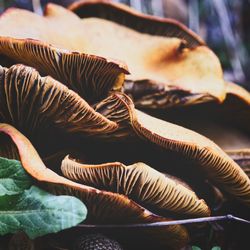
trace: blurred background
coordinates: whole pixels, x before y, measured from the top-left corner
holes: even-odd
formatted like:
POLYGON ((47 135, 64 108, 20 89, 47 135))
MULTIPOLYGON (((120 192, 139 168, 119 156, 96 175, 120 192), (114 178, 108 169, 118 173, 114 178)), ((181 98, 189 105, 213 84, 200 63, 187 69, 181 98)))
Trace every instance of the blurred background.
MULTIPOLYGON (((250 91, 250 70, 248 70, 250 63, 250 0, 162 0, 114 0, 114 2, 120 2, 131 6, 141 12, 162 17, 167 17, 176 19, 185 24, 191 29, 201 36, 219 57, 223 67, 226 80, 235 82, 245 87, 250 91)), ((53 2, 65 6, 67 6, 75 1, 71 0, 0 0, 0 11, 2 12, 9 7, 16 7, 28 9, 34 11, 39 14, 42 14, 44 6, 49 2, 53 2)))

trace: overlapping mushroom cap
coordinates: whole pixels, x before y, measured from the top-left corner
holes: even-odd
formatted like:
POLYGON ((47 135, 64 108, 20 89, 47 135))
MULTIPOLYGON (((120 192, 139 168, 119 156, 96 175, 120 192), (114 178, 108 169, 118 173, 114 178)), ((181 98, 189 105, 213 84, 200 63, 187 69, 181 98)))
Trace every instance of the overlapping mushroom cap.
MULTIPOLYGON (((175 65, 182 74, 186 75, 184 81, 190 89, 178 85, 181 80, 179 77, 174 78, 171 84, 164 84, 164 81, 159 81, 155 78, 145 77, 146 80, 125 82, 124 87, 124 92, 132 96, 136 107, 148 110, 160 110, 162 118, 190 128, 207 136, 216 142, 224 149, 237 149, 239 152, 250 147, 248 126, 249 122, 247 118, 249 113, 250 94, 242 88, 232 83, 225 82, 220 101, 224 101, 223 105, 219 105, 216 99, 212 100, 210 91, 212 86, 212 82, 219 87, 221 83, 212 78, 206 82, 211 84, 203 85, 207 90, 207 95, 204 93, 200 93, 198 85, 191 87, 196 81, 192 77, 193 73, 208 77, 209 74, 202 74, 202 69, 207 71, 211 65, 219 70, 216 74, 214 70, 211 75, 222 78, 222 74, 218 74, 220 68, 219 64, 215 67, 216 63, 208 59, 208 53, 202 62, 207 67, 201 68, 195 73, 190 65, 196 65, 194 57, 190 57, 192 61, 188 60, 189 53, 185 48, 193 48, 193 52, 202 49, 205 44, 199 37, 189 30, 170 19, 165 19, 144 15, 122 5, 110 1, 100 0, 91 0, 87 1, 79 1, 72 4, 69 8, 86 21, 92 17, 105 19, 122 25, 145 34, 149 34, 155 36, 181 38, 184 43, 182 48, 175 54, 174 44, 171 50, 174 68, 169 60, 167 65, 165 69, 173 76, 175 76, 175 65), (191 107, 192 112, 187 108, 180 112, 176 107, 181 106, 188 106, 195 104, 202 104, 196 108, 194 113, 191 107), (185 53, 189 68, 186 68, 184 62, 185 53), (164 109, 170 109, 165 112, 165 118, 162 114, 164 109), (210 102, 207 106, 201 103, 210 102), (146 79, 152 79, 156 81, 150 81, 146 79), (231 119, 232 111, 234 119, 231 119), (191 78, 186 78, 188 74, 191 78), (204 120, 203 124, 201 120, 204 120)), ((157 53, 151 56, 152 62, 156 57, 159 63, 161 56, 165 52, 157 53)), ((160 76, 159 67, 155 71, 160 76)), ((166 53, 163 60, 167 60, 166 53)), ((127 59, 129 67, 131 65, 127 59)), ((156 114, 151 111, 151 114, 156 114)))
MULTIPOLYGON (((125 196, 105 191, 102 191, 92 187, 78 184, 60 176, 46 167, 41 160, 38 154, 28 139, 19 132, 12 126, 5 124, 0 124, 0 131, 11 137, 18 150, 22 164, 26 171, 45 188, 56 194, 67 194, 74 195, 83 200, 87 206, 89 211, 88 216, 88 222, 105 223, 138 223, 142 222, 147 223, 153 222, 166 221, 167 219, 156 215, 150 212, 131 200, 130 200, 125 196)), ((160 245, 169 247, 174 249, 178 249, 186 244, 188 240, 188 234, 185 228, 179 225, 172 225, 155 231, 156 238, 161 240, 160 245)), ((154 239, 154 233, 150 236, 154 239)))
MULTIPOLYGON (((53 65, 50 66, 54 68, 55 63, 53 58, 53 54, 40 51, 42 49, 32 49, 33 53, 33 60, 28 56, 27 49, 23 48, 15 49, 18 40, 10 40, 5 37, 20 38, 24 39, 27 38, 37 39, 51 44, 57 47, 65 49, 119 59, 127 63, 132 75, 126 78, 136 82, 145 79, 151 84, 158 83, 162 83, 165 90, 168 93, 171 86, 186 93, 187 102, 216 99, 222 101, 225 95, 225 86, 222 76, 222 72, 219 61, 212 51, 205 46, 201 46, 195 47, 186 45, 186 41, 179 38, 183 38, 182 35, 166 37, 144 34, 113 22, 98 18, 87 18, 82 20, 73 13, 58 6, 50 4, 47 7, 43 18, 28 11, 14 10, 7 11, 0 19, 0 53, 15 61, 27 64, 36 67, 41 64, 36 62, 41 56, 36 59, 36 53, 46 54, 53 65), (12 16, 18 16, 18 26, 13 26, 12 16), (56 27, 60 24, 60 30, 56 27), (28 21, 32 18, 32 22, 28 21)), ((75 71, 70 67, 69 63, 73 63, 77 61, 76 55, 70 57, 65 63, 62 59, 61 71, 57 69, 57 73, 65 75, 70 74, 66 79, 54 74, 52 76, 65 83, 76 78, 75 73, 79 78, 79 70, 81 75, 81 68, 75 71)), ((181 25, 174 23, 180 33, 199 41, 200 40, 181 25)), ((48 63, 46 69, 42 68, 45 73, 51 73, 48 63)), ((31 42, 32 48, 37 46, 31 42)))
POLYGON ((69 86, 84 97, 88 101, 93 102, 104 97, 110 89, 119 89, 123 83, 124 74, 128 73, 126 64, 119 61, 83 53, 84 49, 79 46, 83 44, 83 39, 78 38, 82 36, 79 27, 80 23, 79 18, 72 13, 57 5, 49 4, 45 13, 45 18, 25 10, 15 9, 8 9, 1 17, 0 25, 1 29, 0 36, 0 53, 2 57, 2 63, 6 63, 6 56, 8 59, 8 64, 21 63, 34 67, 41 73, 45 75, 50 75, 61 82, 69 86))
POLYGON ((184 25, 180 23, 173 19, 155 17, 157 16, 146 15, 136 11, 128 6, 108 0, 79 0, 81 1, 76 1, 67 8, 74 12, 82 18, 91 17, 96 17, 105 19, 110 20, 138 31, 144 33, 155 35, 170 37, 177 37, 186 41, 189 48, 192 48, 200 45, 204 45, 205 43, 200 37, 189 29, 184 25))
POLYGON ((20 65, 16 65, 9 69, 1 68, 1 77, 1 121, 12 124, 30 137, 34 144, 40 147, 44 146, 49 135, 53 134, 54 138, 60 138, 61 134, 77 134, 81 136, 98 136, 116 138, 116 133, 120 128, 119 123, 124 124, 124 130, 129 134, 131 130, 129 123, 132 125, 132 130, 140 136, 167 149, 178 152, 198 162, 198 163, 214 181, 219 183, 224 189, 247 204, 249 203, 249 180, 240 170, 236 163, 231 160, 220 148, 204 137, 184 128, 157 119, 135 110, 132 102, 129 98, 122 94, 116 94, 112 95, 97 105, 95 111, 78 95, 50 77, 40 77, 37 71, 31 68, 20 65), (100 114, 103 113, 107 118, 100 114))
MULTIPOLYGON (((136 107, 141 109, 154 110, 163 110, 167 108, 175 108, 179 106, 184 106, 202 103, 211 102, 211 108, 204 112, 204 106, 198 107, 204 113, 208 112, 210 120, 213 119, 211 113, 218 113, 218 117, 220 116, 225 117, 226 115, 221 113, 233 108, 236 116, 235 120, 239 120, 245 123, 246 118, 242 121, 243 111, 247 117, 247 109, 249 109, 249 103, 250 97, 249 93, 242 88, 232 83, 224 82, 223 97, 224 102, 223 107, 219 107, 215 99, 211 100, 210 89, 215 82, 217 89, 221 84, 213 79, 207 81, 207 85, 203 85, 207 90, 207 95, 199 91, 199 86, 195 85, 193 90, 191 86, 197 82, 191 77, 196 74, 200 76, 207 77, 211 74, 203 74, 202 68, 207 71, 209 68, 213 67, 220 71, 220 67, 215 61, 209 60, 208 52, 203 60, 199 57, 200 64, 204 63, 206 67, 200 68, 195 72, 192 71, 192 66, 196 67, 196 64, 192 56, 192 61, 187 60, 187 64, 189 68, 185 71, 184 60, 180 60, 187 54, 186 59, 191 55, 184 47, 193 48, 194 51, 202 50, 205 44, 199 37, 189 30, 170 19, 165 19, 144 15, 122 5, 108 1, 99 0, 95 1, 90 0, 88 1, 79 1, 72 4, 69 9, 73 11, 87 22, 88 20, 94 22, 90 17, 100 18, 111 21, 140 32, 144 34, 149 34, 153 37, 159 36, 164 37, 181 38, 184 43, 183 48, 178 51, 179 55, 175 56, 174 42, 172 41, 173 48, 168 51, 171 53, 174 67, 170 66, 172 61, 169 61, 165 69, 169 73, 175 75, 175 67, 186 77, 184 81, 190 89, 178 86, 180 79, 178 77, 170 84, 164 84, 164 82, 150 77, 140 81, 125 82, 124 87, 124 92, 132 96, 136 107), (236 111, 231 102, 234 101, 234 105, 239 106, 239 102, 244 103, 236 111), (152 79, 156 81, 149 81, 146 79, 152 79), (241 114, 237 114, 238 110, 241 114)), ((224 136, 221 140, 213 133, 210 137, 211 129, 208 132, 200 125, 197 131, 202 133, 214 140, 222 146, 221 141, 229 141, 224 136)), ((185 116, 189 109, 185 110, 171 120, 195 130, 197 125, 190 126, 188 121, 181 121, 180 117, 185 116)), ((161 54, 155 53, 151 58, 151 64, 154 59, 161 60, 161 54)), ((234 128, 226 136, 233 138, 234 142, 236 139, 234 128)), ((223 134, 224 126, 222 130, 216 126, 211 128, 219 134, 223 134)), ((168 116, 172 112, 167 110, 165 119, 169 120, 168 116)), ((195 119, 194 115, 190 114, 190 122, 195 119)), ((242 135, 240 141, 248 141, 242 135)), ((155 72, 160 75, 158 66, 155 72)), ((210 75, 219 76, 214 73, 210 75)), ((222 73, 220 77, 223 82, 222 73)), ((126 60, 130 66, 129 60, 126 60)), ((120 58, 124 57, 120 54, 120 58)), ((235 122, 239 125, 240 122, 235 122)))
POLYGON ((73 91, 68 89, 66 86, 58 82, 49 76, 45 77, 41 77, 35 69, 21 65, 14 65, 9 69, 0 67, 0 104, 1 108, 0 115, 0 121, 11 124, 27 135, 38 148, 42 147, 46 149, 58 145, 62 137, 62 132, 71 134, 80 133, 86 135, 91 135, 105 134, 117 128, 117 124, 107 119, 103 116, 93 110, 86 101, 73 91), (47 137, 51 137, 49 145, 47 137))
POLYGON ((127 110, 127 117, 125 118, 135 132, 141 137, 167 150, 176 152, 194 161, 206 174, 212 181, 216 183, 225 191, 229 193, 242 202, 249 206, 250 198, 250 180, 237 164, 220 148, 214 143, 207 138, 199 134, 180 126, 155 118, 140 111, 135 109, 131 99, 123 94, 115 94, 98 104, 96 110, 106 115, 107 118, 111 120, 117 121, 117 117, 116 110, 108 107, 121 106, 127 110))
POLYGON ((154 208, 154 210, 166 215, 167 213, 174 214, 181 216, 205 216, 210 214, 209 209, 203 200, 198 200, 194 192, 191 191, 182 185, 177 183, 154 169, 143 163, 138 163, 128 166, 118 162, 95 165, 81 164, 67 157, 62 162, 61 169, 65 176, 71 179, 102 189, 123 194, 142 204, 147 207, 154 208))
MULTIPOLYGON (((226 98, 222 104, 219 104, 214 102, 199 104, 195 106, 185 107, 179 107, 174 106, 170 108, 160 108, 155 105, 149 105, 154 103, 149 100, 144 100, 147 104, 149 109, 146 109, 151 115, 160 117, 162 119, 186 127, 199 133, 211 139, 230 155, 233 159, 237 159, 238 164, 246 166, 246 162, 248 161, 248 157, 246 153, 250 147, 249 127, 250 121, 249 122, 250 104, 250 95, 248 91, 233 83, 226 83, 226 98)), ((161 102, 161 98, 160 94, 158 101, 161 102)), ((138 105, 140 108, 144 105, 138 105)))
MULTIPOLYGON (((61 168, 65 176, 83 184, 76 183, 60 176, 46 167, 32 145, 32 143, 43 157, 72 145, 77 147, 100 140, 104 144, 110 141, 120 142, 125 139, 128 143, 138 141, 156 145, 157 149, 180 155, 197 167, 216 185, 244 204, 250 207, 250 180, 237 164, 215 144, 208 139, 192 131, 148 115, 134 108, 132 100, 125 94, 116 91, 121 89, 127 70, 125 64, 99 56, 108 56, 126 60, 132 73, 124 87, 125 92, 134 94, 139 92, 138 96, 144 98, 145 91, 154 98, 162 96, 166 106, 184 105, 212 100, 223 101, 226 94, 231 97, 240 96, 244 103, 248 103, 248 94, 232 84, 225 84, 218 59, 203 43, 198 37, 181 25, 170 20, 151 19, 115 5, 104 2, 92 1, 82 7, 91 9, 89 16, 102 17, 100 6, 104 5, 109 20, 114 21, 120 20, 118 13, 135 18, 138 24, 147 22, 154 23, 154 27, 160 27, 156 36, 152 31, 140 30, 140 25, 135 30, 123 26, 106 20, 87 18, 82 20, 71 12, 55 5, 48 5, 43 18, 27 11, 9 10, 0 19, 0 53, 3 64, 17 62, 32 66, 16 65, 9 68, 0 67, 0 122, 11 124, 21 132, 9 125, 1 124, 0 129, 6 136, 0 138, 0 155, 11 157, 19 157, 26 171, 41 185, 55 193, 65 193, 75 195, 84 200, 89 210, 89 221, 96 223, 145 223, 169 220, 161 216, 172 215, 178 217, 208 216, 211 212, 205 202, 197 197, 194 192, 170 179, 143 163, 113 163, 117 158, 106 164, 87 165, 77 163, 67 158, 63 162, 61 168), (141 47, 128 54, 125 49, 139 41, 141 47), (116 43, 122 41, 118 48, 111 47, 109 38, 116 43), (13 27, 13 15, 18 17, 13 27), (115 28, 118 37, 113 36, 115 28), (157 213, 149 212, 145 207, 157 213), (121 39, 125 36, 131 39, 121 39)), ((187 242, 188 234, 184 227, 178 225, 156 231, 165 246, 179 248, 187 242)))
MULTIPOLYGON (((117 174, 112 178, 116 182, 120 182, 123 178, 124 189, 115 190, 101 184, 103 180, 91 182, 87 178, 82 182, 90 186, 81 185, 63 178, 45 166, 28 139, 10 125, 2 124, 0 130, 11 137, 14 145, 8 140, 1 140, 1 154, 8 153, 10 158, 18 156, 27 172, 41 185, 55 193, 62 193, 73 194, 84 200, 89 210, 89 219, 93 222, 99 223, 103 222, 107 223, 138 222, 147 222, 162 221, 166 219, 152 213, 126 197, 118 193, 127 195, 140 204, 152 207, 156 207, 156 211, 163 215, 174 214, 185 217, 208 216, 210 211, 205 202, 199 199, 193 192, 169 179, 163 175, 143 164, 142 168, 136 164, 128 168, 121 164, 117 168, 111 164, 109 169, 111 173, 116 170, 117 174), (113 191, 113 193, 101 191, 93 187, 113 191), (142 191, 141 195, 135 188, 135 183, 142 191), (144 183, 149 182, 149 190, 145 189, 144 183), (131 193, 127 181, 129 177, 131 185, 131 193), (123 173, 123 169, 127 174, 126 178, 123 173), (113 214, 115 209, 117 216, 113 214), (161 192, 162 198, 158 197, 161 192), (129 172, 134 174, 130 176, 129 172)), ((83 139, 90 136, 105 138, 107 133, 111 135, 118 130, 119 124, 106 118, 92 108, 77 94, 49 76, 42 78, 35 69, 22 65, 14 65, 9 69, 1 67, 0 76, 0 84, 1 102, 0 121, 12 124, 24 133, 41 151, 51 143, 52 138, 67 147, 67 136, 77 135, 83 139), (65 136, 65 140, 62 140, 61 136, 65 136)), ((178 246, 186 243, 188 237, 184 228, 179 226, 166 229, 165 234, 169 229, 169 239, 173 238, 178 246)), ((73 175, 77 170, 62 167, 66 176, 73 175)), ((98 179, 106 170, 101 168, 91 177, 98 179)), ((167 244, 172 245, 171 240, 167 244)))
MULTIPOLYGON (((82 18, 82 22, 96 30, 101 37, 104 44, 99 45, 105 55, 112 55, 113 51, 117 52, 116 58, 122 59, 126 61, 131 71, 131 77, 126 78, 132 80, 132 89, 130 83, 124 85, 125 91, 136 97, 138 87, 147 95, 160 91, 164 93, 165 97, 164 101, 168 107, 174 104, 171 102, 173 92, 169 90, 175 90, 175 105, 186 105, 214 100, 221 101, 225 98, 225 86, 220 64, 213 52, 206 47, 204 42, 201 38, 181 24, 171 19, 148 16, 140 13, 122 4, 114 3, 110 1, 100 0, 94 1, 91 0, 87 1, 79 1, 72 4, 69 8, 82 18), (116 50, 112 50, 106 42, 113 41, 112 44, 116 44, 116 41, 123 36, 129 39, 123 39, 116 50), (145 84, 140 84, 142 79, 145 84), (147 87, 140 86, 146 84, 147 87)), ((98 43, 98 41, 90 30, 88 34, 93 37, 94 43, 98 43)), ((90 50, 95 51, 97 46, 93 45, 90 50)))

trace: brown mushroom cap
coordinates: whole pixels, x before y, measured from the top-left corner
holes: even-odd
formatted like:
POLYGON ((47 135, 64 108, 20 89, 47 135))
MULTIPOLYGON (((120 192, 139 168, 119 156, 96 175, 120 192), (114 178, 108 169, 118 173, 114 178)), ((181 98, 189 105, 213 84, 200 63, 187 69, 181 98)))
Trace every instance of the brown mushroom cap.
POLYGON ((91 186, 113 192, 123 194, 142 205, 151 208, 149 209, 159 210, 161 215, 173 214, 184 217, 210 216, 210 211, 203 199, 199 200, 195 193, 187 188, 162 174, 154 169, 143 163, 137 163, 127 166, 118 162, 114 162, 96 165, 82 164, 71 159, 67 156, 62 162, 61 169, 64 176, 75 181, 91 186))
MULTIPOLYGON (((129 118, 127 122, 131 125, 133 130, 142 138, 165 149, 176 152, 190 159, 200 166, 201 168, 211 180, 218 185, 225 191, 240 201, 250 207, 250 181, 246 174, 242 170, 225 152, 214 143, 207 138, 195 132, 174 124, 155 118, 140 111, 135 109, 131 100, 123 94, 118 93, 109 97, 103 102, 106 106, 109 101, 111 106, 115 104, 127 108, 129 118)), ((98 112, 105 113, 105 110, 101 102, 97 107, 98 112)), ((111 109, 107 116, 111 120, 112 120, 112 111, 111 109)), ((113 114, 116 121, 116 111, 113 111, 113 114)))
POLYGON ((126 62, 132 75, 126 76, 126 80, 139 81, 147 78, 150 83, 163 83, 165 88, 172 85, 179 89, 210 96, 221 101, 224 99, 225 89, 221 67, 219 61, 212 51, 203 45, 192 49, 186 48, 182 40, 175 38, 167 38, 139 33, 133 30, 105 20, 91 19, 82 19, 82 28, 91 42, 85 49, 88 53, 100 55, 106 57, 117 58, 126 62))
MULTIPOLYGON (((186 127, 199 133, 211 139, 224 150, 238 150, 242 148, 250 148, 250 138, 249 136, 250 132, 249 125, 250 121, 249 117, 250 111, 250 93, 240 86, 233 83, 226 82, 226 98, 222 104, 210 101, 210 103, 201 103, 198 105, 192 105, 188 107, 181 107, 173 101, 171 106, 160 108, 157 104, 151 109, 153 103, 151 99, 145 97, 142 105, 135 103, 139 108, 143 108, 143 105, 147 103, 148 109, 145 109, 145 111, 164 120, 186 127)), ((156 98, 159 104, 163 98, 159 95, 156 98)), ((185 98, 184 94, 183 98, 185 98)))
POLYGON ((147 33, 153 35, 163 36, 168 37, 176 37, 185 40, 189 48, 195 47, 200 45, 204 45, 206 43, 199 36, 189 29, 184 25, 177 21, 173 19, 167 18, 162 18, 143 14, 123 4, 119 3, 115 3, 111 1, 107 0, 82 0, 76 1, 67 8, 72 11, 82 18, 92 17, 96 17, 109 20, 120 24, 136 30, 142 33, 147 33))
POLYGON ((85 48, 86 42, 81 30, 81 20, 74 14, 60 6, 49 4, 46 9, 45 16, 40 16, 32 12, 25 10, 12 8, 4 12, 0 19, 0 56, 6 56, 2 60, 3 65, 6 57, 15 63, 22 63, 35 68, 41 73, 45 75, 50 75, 57 80, 67 85, 87 100, 93 102, 105 97, 110 89, 119 89, 123 83, 124 79, 124 74, 128 73, 126 64, 114 59, 105 58, 95 55, 86 54, 85 48))
MULTIPOLYGON (((146 79, 150 82, 163 83, 166 88, 170 85, 193 94, 203 94, 203 101, 209 97, 221 101, 225 98, 225 87, 221 67, 219 61, 212 51, 204 46, 200 46, 193 48, 188 48, 183 40, 173 37, 165 37, 140 33, 139 32, 113 22, 98 18, 87 18, 82 20, 73 13, 61 7, 51 4, 46 7, 45 17, 41 17, 27 11, 17 10, 7 11, 0 19, 0 53, 15 60, 37 68, 41 64, 36 60, 43 60, 41 55, 46 54, 46 74, 50 74, 55 78, 62 82, 77 86, 81 84, 81 79, 76 79, 84 73, 75 68, 82 64, 83 59, 81 55, 76 55, 71 53, 67 54, 66 59, 61 61, 58 67, 57 56, 53 59, 53 54, 50 50, 46 53, 41 48, 34 48, 32 42, 30 50, 35 51, 27 58, 27 48, 21 46, 15 49, 17 41, 5 38, 7 37, 36 39, 50 43, 56 47, 68 49, 75 51, 115 58, 126 61, 132 74, 126 78, 135 81, 146 79), (20 26, 13 26, 12 15, 18 16, 18 21, 16 21, 20 26), (58 24, 65 32, 58 31, 58 24), (71 23, 72 28, 68 29, 71 23), (31 16, 33 21, 30 23, 31 16), (56 71, 52 70, 56 67, 56 71)), ((119 74, 108 86, 112 85, 116 88, 120 87, 124 78, 124 71, 119 70, 119 74)), ((95 70, 95 72, 103 73, 106 70, 95 70)), ((100 93, 104 96, 103 90, 99 90, 100 93)), ((82 94, 86 99, 89 95, 82 94)), ((94 60, 89 67, 92 67, 94 60)), ((97 86, 102 87, 103 83, 97 86)), ((98 96, 94 91, 93 93, 98 96)))
MULTIPOLYGON (((40 158, 38 154, 28 139, 13 127, 7 124, 0 124, 0 132, 10 136, 15 145, 17 146, 21 161, 24 168, 38 183, 51 192, 57 194, 65 194, 74 195, 81 199, 86 205, 88 209, 88 222, 105 223, 134 223, 138 222, 147 223, 161 221, 166 221, 167 219, 158 216, 150 212, 131 200, 129 200, 126 196, 112 193, 111 192, 103 191, 84 185, 78 184, 58 175, 54 172, 46 167, 40 158)), ((157 231, 160 235, 160 238, 165 246, 173 247, 178 249, 184 246, 188 240, 188 234, 184 227, 179 225, 174 225, 155 231, 158 239, 157 231)))
MULTIPOLYGON (((191 103, 204 102, 214 99, 222 101, 225 96, 225 87, 223 81, 221 66, 218 60, 208 48, 204 48, 204 42, 196 34, 189 30, 183 25, 171 19, 160 18, 146 15, 139 13, 124 5, 103 0, 89 1, 78 1, 69 6, 69 9, 73 11, 81 17, 88 36, 93 37, 92 41, 97 42, 99 41, 90 33, 94 30, 103 37, 102 42, 106 40, 116 44, 116 39, 122 38, 123 32, 128 38, 119 47, 125 48, 126 53, 119 49, 115 50, 116 57, 126 61, 132 74, 127 79, 133 80, 137 86, 137 80, 144 80, 149 84, 161 84, 165 85, 164 98, 161 97, 161 101, 157 102, 157 97, 154 97, 155 103, 161 107, 166 103, 171 106, 172 93, 168 91, 168 87, 175 87, 176 91, 180 90, 177 103, 188 105, 191 103), (182 91, 186 92, 186 99, 181 95, 182 91), (104 22, 105 19, 114 22, 104 22), (134 44, 134 46, 129 46, 129 42, 134 44), (132 32, 133 29, 141 33, 132 32), (138 63, 140 57, 144 58, 138 63), (90 31, 86 27, 91 27, 90 31), (141 64, 146 70, 142 69, 141 64), (197 46, 201 46, 198 50, 197 46), (96 19, 101 18, 101 20, 96 19)), ((108 45, 102 44, 98 46, 92 45, 91 50, 102 55, 114 57, 112 50, 108 49, 108 45), (96 48, 100 50, 96 52, 96 48)), ((131 96, 135 97, 133 91, 131 96)))
POLYGON ((49 75, 53 77, 57 80, 63 83, 81 95, 82 97, 90 102, 96 101, 106 96, 111 89, 119 89, 123 83, 124 79, 124 74, 127 73, 126 66, 110 60, 100 57, 82 53, 74 52, 58 49, 47 44, 39 41, 28 39, 27 40, 4 37, 0 37, 0 54, 5 55, 17 62, 26 64, 35 68, 44 75, 49 75))
POLYGON ((37 148, 41 148, 37 145, 60 146, 60 138, 67 134, 80 134, 85 136, 105 134, 116 130, 118 126, 116 123, 109 120, 100 114, 94 111, 92 107, 76 93, 57 81, 50 77, 41 77, 35 69, 22 65, 14 65, 9 69, 0 67, 0 122, 5 122, 14 126, 30 138, 37 148), (50 138, 50 143, 48 144, 48 138, 50 138))

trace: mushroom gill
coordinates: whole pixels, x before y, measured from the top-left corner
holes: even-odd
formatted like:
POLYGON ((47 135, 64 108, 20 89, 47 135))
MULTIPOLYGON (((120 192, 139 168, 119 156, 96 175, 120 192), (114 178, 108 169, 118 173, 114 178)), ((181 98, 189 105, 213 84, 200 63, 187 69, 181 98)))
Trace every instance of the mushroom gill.
POLYGON ((111 89, 120 89, 124 79, 124 74, 127 73, 126 65, 120 64, 116 61, 100 57, 82 53, 68 51, 56 48, 45 43, 39 41, 28 39, 19 39, 4 37, 0 37, 0 54, 4 55, 16 62, 25 64, 35 68, 44 75, 49 75, 68 86, 79 94, 85 99, 90 102, 95 102, 106 96, 111 89))
POLYGON ((117 119, 116 110, 108 109, 109 113, 105 107, 113 106, 115 102, 117 107, 119 105, 126 109, 127 109, 127 131, 131 130, 138 134, 138 136, 149 142, 157 145, 166 150, 176 152, 197 164, 210 180, 220 187, 221 189, 248 206, 250 206, 250 180, 241 168, 220 148, 214 143, 207 138, 191 130, 185 128, 153 117, 135 109, 131 99, 125 95, 120 93, 116 93, 97 105, 96 110, 105 115, 111 120, 113 115, 115 120, 117 119))
MULTIPOLYGON (((27 138, 10 125, 1 123, 0 126, 0 133, 3 133, 9 136, 18 149, 21 162, 24 168, 34 179, 37 183, 51 192, 57 194, 64 194, 73 195, 81 199, 86 205, 88 209, 88 213, 87 222, 100 224, 104 223, 108 224, 133 223, 147 223, 163 221, 168 221, 168 219, 158 216, 145 209, 125 196, 105 191, 102 191, 92 187, 76 183, 60 176, 45 166, 35 149, 27 138)), ((163 246, 175 249, 179 249, 187 244, 188 238, 188 234, 185 228, 180 225, 173 225, 163 228, 155 229, 153 234, 151 236, 153 241, 155 235, 156 238, 160 239, 163 246)))
POLYGON ((89 104, 73 91, 69 89, 64 85, 50 77, 41 77, 35 69, 22 65, 14 65, 9 69, 0 67, 0 122, 4 122, 14 126, 31 139, 38 149, 42 145, 47 145, 46 149, 51 146, 60 147, 60 141, 66 134, 75 134, 79 133, 84 136, 105 134, 112 131, 116 130, 118 125, 96 112, 89 105, 89 104))
POLYGON ((127 166, 118 162, 113 162, 96 165, 83 164, 71 159, 67 156, 62 162, 61 169, 64 176, 75 181, 104 190, 126 195, 126 196, 140 204, 164 216, 169 215, 174 215, 178 217, 195 217, 208 216, 210 215, 210 211, 204 200, 199 200, 195 193, 182 185, 177 183, 173 180, 145 164, 140 162, 127 166))
MULTIPOLYGON (((33 66, 37 67, 37 65, 31 65, 31 59, 36 62, 36 53, 28 58, 26 50, 22 46, 16 49, 12 44, 18 41, 6 38, 7 37, 28 39, 27 38, 37 39, 51 44, 57 47, 85 53, 98 55, 110 58, 116 58, 127 63, 132 74, 125 79, 136 82, 144 79, 151 83, 163 83, 166 93, 170 85, 176 88, 190 94, 185 98, 195 103, 194 94, 202 95, 204 101, 214 99, 221 102, 225 97, 225 86, 221 67, 218 59, 210 49, 205 46, 201 46, 187 47, 185 40, 176 37, 173 32, 172 37, 153 35, 142 33, 117 23, 99 18, 83 18, 82 20, 73 13, 56 5, 50 4, 46 7, 45 15, 41 17, 29 12, 20 10, 11 10, 6 12, 0 19, 0 53, 17 61, 33 66), (13 26, 12 19, 13 15, 18 16, 20 26, 13 26), (58 24, 65 33, 58 31, 58 24), (32 19, 32 23, 27 20, 32 19)), ((76 54, 67 57, 69 62, 62 61, 59 69, 61 74, 66 72, 69 76, 66 80, 53 74, 52 76, 61 81, 74 85, 74 77, 81 75, 78 70, 73 71, 69 63, 78 66, 79 62, 76 54)), ((117 79, 118 83, 112 85, 120 87, 125 74, 121 74, 117 79)), ((177 25, 180 33, 191 34, 187 29, 177 25)), ((49 64, 53 69, 55 64, 49 55, 49 64)), ((150 24, 152 20, 148 19, 150 24)), ((32 44, 31 48, 34 49, 32 44)))

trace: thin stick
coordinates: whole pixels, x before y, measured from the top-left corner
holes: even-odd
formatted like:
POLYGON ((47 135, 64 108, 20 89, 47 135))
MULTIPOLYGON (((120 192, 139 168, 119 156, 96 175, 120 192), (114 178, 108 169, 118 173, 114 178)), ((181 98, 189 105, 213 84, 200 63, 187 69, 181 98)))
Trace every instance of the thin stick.
POLYGON ((173 221, 159 222, 152 223, 136 224, 129 224, 117 225, 113 224, 101 225, 81 224, 77 226, 79 227, 92 228, 139 228, 144 227, 142 228, 149 227, 158 227, 174 225, 186 224, 197 223, 211 222, 222 221, 236 221, 248 224, 250 225, 250 221, 231 215, 227 215, 223 216, 219 216, 209 217, 190 219, 178 220, 173 221))

